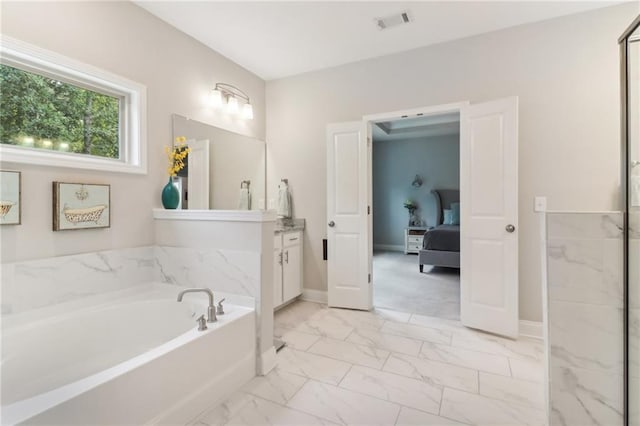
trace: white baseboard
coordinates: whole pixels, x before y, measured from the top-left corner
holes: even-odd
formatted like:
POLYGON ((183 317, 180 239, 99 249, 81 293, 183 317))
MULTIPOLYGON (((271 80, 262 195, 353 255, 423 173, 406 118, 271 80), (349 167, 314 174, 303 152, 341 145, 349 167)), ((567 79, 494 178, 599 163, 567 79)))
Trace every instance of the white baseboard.
POLYGON ((378 244, 374 244, 373 246, 374 250, 379 251, 389 251, 404 252, 404 246, 402 245, 394 245, 378 244))
POLYGON ((538 322, 526 320, 519 320, 519 332, 520 336, 529 337, 538 339, 543 340, 543 322, 538 322))
POLYGON ((328 298, 327 291, 316 290, 310 289, 304 289, 300 298, 303 300, 311 302, 327 304, 328 298))
POLYGON ((275 347, 272 346, 266 351, 261 354, 260 367, 259 375, 263 376, 269 373, 277 364, 275 347))

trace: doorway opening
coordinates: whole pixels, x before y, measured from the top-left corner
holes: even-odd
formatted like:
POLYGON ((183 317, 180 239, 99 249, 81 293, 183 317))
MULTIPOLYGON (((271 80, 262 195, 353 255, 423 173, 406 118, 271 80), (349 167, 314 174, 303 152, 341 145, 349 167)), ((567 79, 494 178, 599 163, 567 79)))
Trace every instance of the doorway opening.
POLYGON ((460 320, 460 110, 427 114, 421 113, 393 118, 383 118, 371 121, 371 146, 372 240, 373 244, 372 263, 373 303, 375 307, 453 320, 460 320))

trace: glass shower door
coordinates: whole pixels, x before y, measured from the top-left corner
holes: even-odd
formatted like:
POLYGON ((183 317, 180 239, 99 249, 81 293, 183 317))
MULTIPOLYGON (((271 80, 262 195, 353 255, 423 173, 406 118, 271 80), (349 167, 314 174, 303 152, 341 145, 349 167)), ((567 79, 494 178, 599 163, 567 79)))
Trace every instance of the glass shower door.
POLYGON ((623 117, 622 133, 626 144, 626 198, 627 226, 625 230, 626 262, 626 313, 627 317, 626 338, 627 355, 626 360, 626 390, 628 425, 633 426, 640 426, 640 26, 640 16, 621 38, 623 99, 622 105, 623 117))

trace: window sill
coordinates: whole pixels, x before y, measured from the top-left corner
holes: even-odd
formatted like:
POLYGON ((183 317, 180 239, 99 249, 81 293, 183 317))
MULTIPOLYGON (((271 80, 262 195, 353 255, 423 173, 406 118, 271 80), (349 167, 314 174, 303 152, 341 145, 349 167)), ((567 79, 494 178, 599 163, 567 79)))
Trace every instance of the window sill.
POLYGON ((65 153, 61 153, 53 151, 35 150, 14 147, 6 145, 0 145, 0 161, 3 163, 28 164, 45 166, 95 170, 99 171, 114 172, 137 174, 147 174, 147 169, 145 164, 138 164, 126 163, 122 160, 94 157, 90 157, 81 154, 65 153))

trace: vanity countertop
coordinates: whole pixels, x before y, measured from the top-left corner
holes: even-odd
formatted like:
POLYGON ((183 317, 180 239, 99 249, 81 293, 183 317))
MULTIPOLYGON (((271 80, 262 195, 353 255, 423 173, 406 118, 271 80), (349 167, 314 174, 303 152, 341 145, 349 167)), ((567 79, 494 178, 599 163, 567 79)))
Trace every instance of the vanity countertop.
POLYGON ((278 218, 276 222, 275 227, 275 234, 297 231, 301 231, 305 229, 305 219, 282 219, 278 218))

